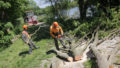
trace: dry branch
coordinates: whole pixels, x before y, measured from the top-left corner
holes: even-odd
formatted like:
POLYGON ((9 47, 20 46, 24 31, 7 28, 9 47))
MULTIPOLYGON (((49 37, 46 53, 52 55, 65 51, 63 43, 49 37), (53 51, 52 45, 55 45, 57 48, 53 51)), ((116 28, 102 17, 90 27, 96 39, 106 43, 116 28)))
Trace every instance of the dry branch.
POLYGON ((58 56, 66 59, 71 62, 73 61, 73 58, 68 55, 67 53, 63 53, 57 50, 54 50, 58 56))
POLYGON ((120 29, 115 29, 111 31, 109 35, 101 40, 96 44, 97 46, 106 40, 114 36, 116 36, 114 35, 120 31, 120 29))

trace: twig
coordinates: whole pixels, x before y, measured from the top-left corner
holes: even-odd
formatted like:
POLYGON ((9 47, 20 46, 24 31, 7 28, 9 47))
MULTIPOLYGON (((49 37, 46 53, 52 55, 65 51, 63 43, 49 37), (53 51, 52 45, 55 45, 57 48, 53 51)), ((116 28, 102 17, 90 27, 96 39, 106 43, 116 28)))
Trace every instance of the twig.
POLYGON ((120 31, 120 29, 115 29, 113 30, 112 30, 110 34, 106 37, 102 39, 102 40, 97 43, 97 46, 101 43, 105 41, 105 40, 111 38, 109 37, 113 37, 111 36, 120 31))
POLYGON ((40 27, 36 30, 35 31, 32 35, 34 35, 39 31, 41 27, 43 27, 48 26, 46 25, 44 26, 38 26, 40 27))

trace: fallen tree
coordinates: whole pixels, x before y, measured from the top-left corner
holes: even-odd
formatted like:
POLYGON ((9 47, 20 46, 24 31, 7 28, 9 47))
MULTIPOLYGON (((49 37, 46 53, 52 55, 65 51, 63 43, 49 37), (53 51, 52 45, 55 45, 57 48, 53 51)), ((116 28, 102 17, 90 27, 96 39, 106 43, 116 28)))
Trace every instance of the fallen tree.
MULTIPOLYGON (((114 41, 114 40, 116 36, 120 37, 118 35, 120 34, 120 30, 118 29, 113 30, 109 35, 102 39, 99 39, 99 27, 97 27, 95 31, 87 34, 78 40, 77 41, 75 40, 70 40, 68 45, 66 46, 68 46, 67 49, 65 49, 63 48, 58 51, 59 50, 54 50, 54 51, 56 54, 58 56, 71 62, 73 61, 77 61, 81 59, 84 52, 89 45, 90 47, 90 48, 95 56, 95 57, 97 61, 98 62, 96 62, 99 68, 118 68, 118 66, 120 63, 120 58, 118 58, 120 55, 120 42, 119 44, 120 40, 119 42, 120 39, 118 39, 114 42, 113 43, 115 44, 110 43, 113 41, 114 41), (103 44, 105 43, 109 44, 107 45, 103 44), (89 38, 88 36, 89 34, 89 38), (91 39, 90 37, 91 35, 91 39), (113 45, 115 46, 112 46, 113 45)), ((51 63, 52 65, 52 67, 50 68, 57 68, 57 66, 58 65, 59 65, 65 61, 62 62, 61 60, 56 60, 56 59, 51 63), (54 64, 58 64, 56 65, 54 64)), ((75 36, 71 36, 72 38, 75 36)))
MULTIPOLYGON (((115 56, 118 54, 116 54, 119 50, 120 46, 120 42, 119 44, 120 40, 119 42, 120 39, 118 41, 117 39, 116 42, 114 42, 112 41, 116 41, 113 39, 110 39, 114 37, 115 39, 115 34, 117 36, 117 34, 118 34, 120 30, 116 30, 114 31, 113 31, 106 37, 102 40, 99 40, 98 31, 96 33, 95 38, 93 43, 90 47, 94 54, 97 60, 98 67, 101 68, 118 68, 117 64, 116 66, 115 63, 117 58, 117 60, 119 59, 115 56), (109 42, 111 42, 115 43, 112 45, 113 44, 109 42), (107 45, 105 45, 106 42, 107 45), (114 45, 114 47, 112 46, 114 45), (112 48, 109 48, 110 47, 112 48)), ((120 38, 120 37, 118 35, 118 38, 120 38)))
POLYGON ((91 34, 92 36, 90 40, 89 37, 86 41, 85 38, 88 36, 86 35, 90 35, 90 33, 88 34, 87 34, 76 42, 74 41, 76 40, 72 40, 69 45, 66 46, 69 46, 67 50, 67 52, 62 51, 64 50, 63 48, 61 52, 61 49, 60 51, 56 50, 53 51, 55 52, 57 56, 61 57, 71 62, 73 61, 77 61, 81 59, 84 51, 85 51, 89 44, 93 41, 94 37, 94 33, 92 34, 91 34))

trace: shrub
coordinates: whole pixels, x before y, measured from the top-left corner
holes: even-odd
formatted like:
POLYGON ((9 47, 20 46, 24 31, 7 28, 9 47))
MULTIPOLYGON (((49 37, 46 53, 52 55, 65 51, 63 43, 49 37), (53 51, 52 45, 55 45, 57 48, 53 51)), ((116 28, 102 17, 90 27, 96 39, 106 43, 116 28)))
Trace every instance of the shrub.
POLYGON ((4 47, 2 46, 7 47, 11 42, 12 37, 13 39, 14 34, 13 30, 13 26, 11 22, 7 22, 6 24, 2 23, 4 24, 1 23, 0 28, 2 28, 0 32, 0 38, 1 36, 0 41, 0 47, 4 47))

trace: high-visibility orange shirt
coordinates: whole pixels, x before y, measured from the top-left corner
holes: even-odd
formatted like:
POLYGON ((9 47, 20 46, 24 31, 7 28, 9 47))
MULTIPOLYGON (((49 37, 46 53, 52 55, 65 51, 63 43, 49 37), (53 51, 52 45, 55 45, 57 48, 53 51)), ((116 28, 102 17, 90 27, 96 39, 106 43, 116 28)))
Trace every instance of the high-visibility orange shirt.
POLYGON ((50 26, 50 34, 54 39, 55 37, 55 35, 53 34, 59 33, 63 34, 63 31, 61 27, 59 26, 56 28, 55 28, 52 26, 54 25, 50 26))
POLYGON ((25 43, 29 43, 30 37, 30 36, 27 31, 24 30, 22 33, 22 39, 25 43))
POLYGON ((30 37, 30 35, 25 31, 23 31, 22 34, 25 34, 29 39, 30 37))

